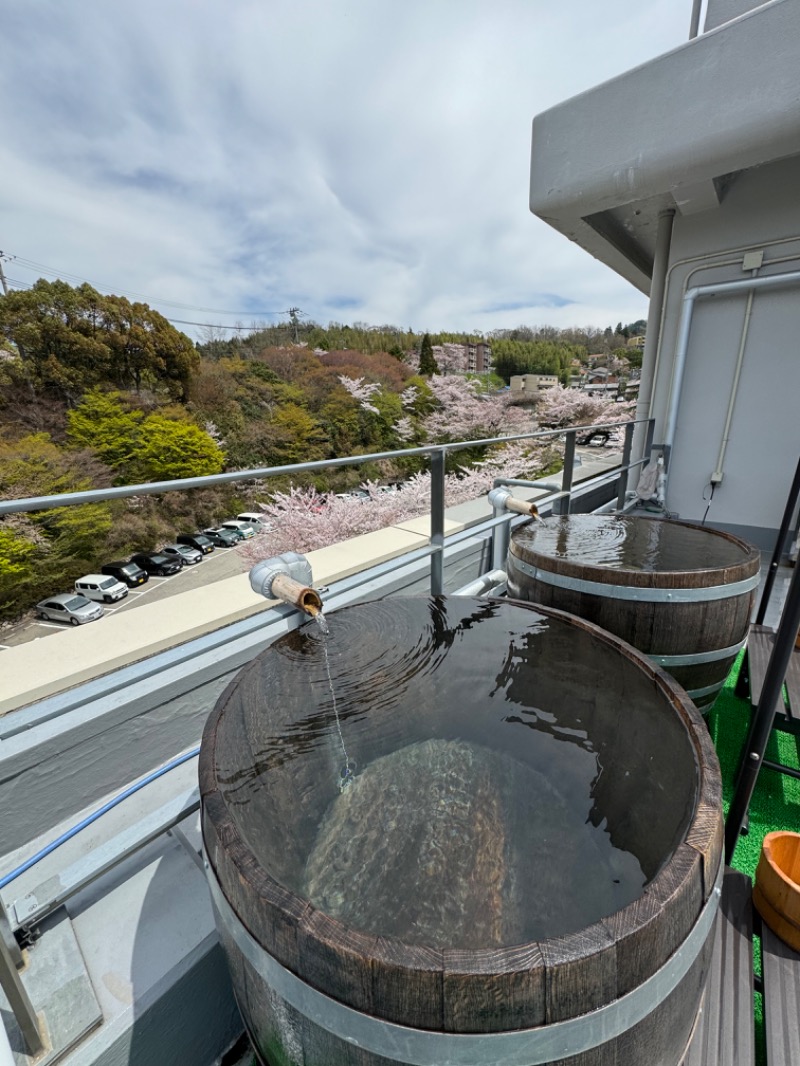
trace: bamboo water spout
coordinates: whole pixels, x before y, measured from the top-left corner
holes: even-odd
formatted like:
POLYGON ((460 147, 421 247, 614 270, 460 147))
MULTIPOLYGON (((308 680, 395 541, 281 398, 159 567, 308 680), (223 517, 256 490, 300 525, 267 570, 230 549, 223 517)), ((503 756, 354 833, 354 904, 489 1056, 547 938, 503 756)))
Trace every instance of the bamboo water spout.
POLYGON ((489 501, 495 509, 503 509, 531 517, 539 521, 543 521, 537 507, 534 503, 516 498, 505 488, 495 488, 489 494, 489 501))
POLYGON ((282 555, 258 562, 252 569, 249 574, 251 586, 255 592, 267 598, 277 599, 296 607, 313 617, 320 615, 324 607, 318 592, 311 586, 312 574, 310 565, 305 557, 297 553, 287 552, 282 555))

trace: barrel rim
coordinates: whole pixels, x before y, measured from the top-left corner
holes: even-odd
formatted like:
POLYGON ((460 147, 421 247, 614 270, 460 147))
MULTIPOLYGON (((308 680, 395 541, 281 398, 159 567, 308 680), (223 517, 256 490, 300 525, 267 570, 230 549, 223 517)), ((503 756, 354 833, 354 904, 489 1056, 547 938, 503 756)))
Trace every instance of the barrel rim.
MULTIPOLYGON (((683 840, 635 901, 575 933, 505 947, 474 950, 430 948, 360 931, 314 907, 308 900, 276 880, 256 859, 230 815, 215 778, 216 733, 238 676, 227 686, 207 720, 202 740, 198 770, 203 813, 203 837, 208 861, 237 917, 263 949, 302 979, 320 988, 319 976, 304 965, 309 948, 330 955, 332 946, 371 982, 374 968, 382 965, 411 976, 426 971, 439 977, 444 986, 449 975, 459 977, 459 995, 469 996, 468 985, 483 989, 487 971, 500 980, 522 980, 529 986, 553 986, 557 973, 589 960, 611 967, 616 979, 616 957, 620 933, 627 939, 669 920, 669 933, 661 937, 662 951, 653 950, 641 963, 640 981, 652 975, 684 939, 713 890, 722 854, 722 793, 719 766, 711 738, 699 712, 677 683, 641 651, 595 624, 558 609, 519 600, 484 597, 483 602, 513 605, 575 625, 624 655, 647 675, 678 716, 695 753, 698 780, 695 807, 683 840), (260 930, 235 906, 244 885, 265 918, 260 930), (222 845, 219 851, 207 845, 207 820, 222 845), (663 906, 663 901, 684 899, 676 915, 663 906), (295 923, 294 935, 285 940, 284 919, 295 923)), ((560 1013, 545 991, 545 1016, 533 1018, 521 1007, 517 1029, 574 1016, 560 1013)), ((382 1002, 371 1009, 375 1015, 394 1022, 400 1018, 393 1004, 382 1002)), ((364 1007, 357 994, 335 996, 359 1010, 364 1007)), ((600 1002, 609 1002, 624 993, 617 991, 600 1002)), ((439 987, 443 1002, 447 991, 439 987)))
MULTIPOLYGON (((513 532, 509 544, 509 555, 543 570, 569 577, 587 579, 601 584, 630 586, 645 588, 705 588, 737 582, 760 572, 761 554, 758 548, 734 534, 697 523, 676 520, 625 516, 637 521, 663 522, 699 531, 725 539, 741 548, 744 556, 740 562, 728 566, 681 570, 640 571, 622 567, 607 567, 560 558, 540 552, 520 542, 529 525, 513 532)), ((578 519, 586 516, 575 514, 555 517, 578 519)))

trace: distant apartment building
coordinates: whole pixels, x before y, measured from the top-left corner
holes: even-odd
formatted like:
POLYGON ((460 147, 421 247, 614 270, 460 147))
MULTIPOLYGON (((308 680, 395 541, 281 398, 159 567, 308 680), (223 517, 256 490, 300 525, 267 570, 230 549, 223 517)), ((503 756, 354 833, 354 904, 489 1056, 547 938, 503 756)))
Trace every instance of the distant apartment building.
POLYGON ((488 373, 492 368, 491 346, 483 342, 467 345, 467 371, 473 373, 488 373))
POLYGON ((631 337, 626 341, 626 346, 631 348, 644 349, 646 339, 645 335, 641 335, 637 336, 631 337))
POLYGON ((536 398, 540 392, 558 384, 559 380, 557 375, 527 374, 525 375, 515 375, 510 377, 510 386, 512 397, 523 398, 536 398))
POLYGON ((477 342, 473 344, 460 344, 448 342, 441 345, 432 346, 433 355, 442 374, 465 373, 485 373, 491 371, 491 346, 483 342, 477 342))

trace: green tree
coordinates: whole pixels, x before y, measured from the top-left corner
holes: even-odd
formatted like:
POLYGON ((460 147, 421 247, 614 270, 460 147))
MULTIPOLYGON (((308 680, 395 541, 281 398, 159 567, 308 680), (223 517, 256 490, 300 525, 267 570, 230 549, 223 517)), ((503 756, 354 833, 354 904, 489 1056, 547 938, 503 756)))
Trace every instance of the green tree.
POLYGON ((164 387, 172 398, 185 400, 190 376, 200 362, 192 341, 144 303, 131 303, 123 297, 102 295, 86 283, 75 288, 62 281, 49 282, 39 279, 30 290, 12 292, 0 298, 0 337, 13 344, 19 354, 32 387, 38 390, 52 390, 74 403, 80 394, 99 384, 112 383, 121 388, 164 387))
POLYGON ((74 448, 90 448, 109 466, 116 471, 125 470, 134 462, 139 439, 141 423, 145 416, 141 410, 126 410, 117 391, 105 392, 98 388, 87 392, 76 408, 67 412, 67 439, 74 448))
MULTIPOLYGON (((2 585, 2 613, 10 618, 42 596, 65 588, 86 569, 111 529, 112 504, 84 504, 28 513, 24 520, 17 518, 14 526, 3 525, 5 533, 10 527, 15 539, 4 538, 6 549, 14 549, 17 564, 25 566, 23 572, 9 577, 15 587, 9 592, 9 579, 2 585)), ((45 432, 30 435, 12 443, 0 442, 0 498, 13 499, 81 491, 109 483, 108 471, 88 451, 67 451, 58 447, 45 432)))
POLYGON ((268 452, 268 463, 276 465, 282 465, 316 460, 328 456, 328 438, 323 426, 302 407, 294 403, 288 403, 279 408, 273 417, 265 426, 265 435, 268 452))
POLYGON ((224 466, 224 456, 210 435, 193 423, 176 421, 161 414, 152 414, 141 423, 136 453, 136 458, 131 470, 132 476, 145 481, 159 481, 204 476, 221 472, 224 466))
POLYGON ((439 368, 433 355, 431 340, 429 334, 426 333, 423 337, 421 344, 420 352, 419 375, 428 377, 439 372, 439 368))
POLYGON ((25 602, 26 591, 25 587, 33 572, 33 564, 37 551, 36 545, 14 530, 0 527, 0 617, 12 617, 25 602))

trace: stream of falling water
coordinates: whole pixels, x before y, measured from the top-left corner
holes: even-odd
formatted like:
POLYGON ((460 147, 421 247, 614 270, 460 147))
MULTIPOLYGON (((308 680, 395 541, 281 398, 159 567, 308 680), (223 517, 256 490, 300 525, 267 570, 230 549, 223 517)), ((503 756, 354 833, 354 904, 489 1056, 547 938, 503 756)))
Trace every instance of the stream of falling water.
POLYGON ((340 721, 330 665, 327 638, 329 634, 329 627, 327 621, 321 611, 314 616, 322 636, 322 644, 326 673, 330 691, 338 735, 344 759, 344 763, 340 773, 338 790, 343 793, 353 781, 355 774, 355 764, 350 760, 346 748, 340 721))

